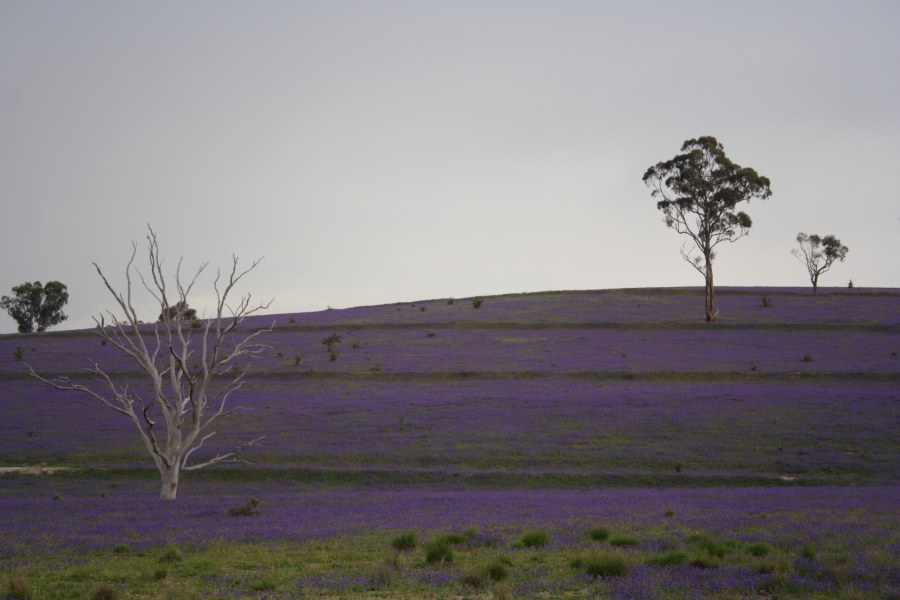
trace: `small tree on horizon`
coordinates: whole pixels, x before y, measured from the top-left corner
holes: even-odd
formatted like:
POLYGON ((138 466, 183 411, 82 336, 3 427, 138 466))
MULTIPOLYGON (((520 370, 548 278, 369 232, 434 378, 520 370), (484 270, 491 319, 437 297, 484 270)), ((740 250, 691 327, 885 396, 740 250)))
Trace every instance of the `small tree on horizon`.
POLYGON ((43 332, 49 327, 65 321, 67 317, 62 310, 63 306, 68 302, 67 286, 57 281, 50 281, 43 285, 39 280, 32 283, 26 282, 12 288, 13 297, 3 296, 0 300, 0 305, 17 323, 19 333, 43 332))
MULTIPOLYGON (((822 237, 815 234, 808 235, 800 231, 796 237, 799 247, 792 250, 793 254, 803 263, 806 268, 813 286, 813 294, 817 293, 819 276, 829 270, 835 261, 843 261, 849 251, 848 247, 843 245, 840 240, 833 235, 822 237)), ((853 287, 851 282, 849 287, 853 287)))
POLYGON ((203 263, 188 282, 181 278, 181 260, 176 270, 172 290, 164 273, 156 235, 148 226, 147 245, 150 277, 146 277, 133 265, 139 247, 133 243, 133 252, 125 270, 125 293, 117 292, 95 262, 95 268, 106 288, 115 299, 120 315, 107 310, 110 323, 104 317, 94 318, 96 335, 134 361, 147 386, 144 390, 133 386, 127 377, 106 371, 95 362, 89 371, 97 376, 93 385, 78 384, 66 377, 47 379, 28 367, 33 376, 58 389, 85 393, 131 420, 160 474, 162 500, 175 500, 182 472, 199 469, 225 461, 237 462, 242 450, 260 440, 261 436, 197 464, 189 464, 189 460, 215 433, 220 421, 236 411, 228 405, 231 395, 242 387, 252 360, 266 347, 255 340, 269 328, 240 333, 238 328, 244 318, 269 306, 272 302, 251 304, 251 295, 242 296, 233 306, 227 302, 235 287, 262 259, 254 260, 248 268, 239 271, 237 257, 233 255, 230 273, 218 271, 213 284, 217 299, 215 314, 197 331, 186 325, 174 308, 180 305, 186 307, 189 294, 208 263, 203 263), (135 276, 158 304, 162 321, 151 325, 142 325, 133 303, 133 280, 135 276))
POLYGON ((714 137, 706 136, 685 141, 679 155, 668 161, 660 162, 648 169, 643 176, 644 183, 652 189, 651 196, 658 199, 657 208, 664 213, 666 226, 690 238, 699 253, 695 256, 692 249, 681 248, 681 256, 705 278, 705 307, 706 321, 715 321, 717 317, 714 300, 713 262, 716 255, 715 248, 722 242, 734 242, 748 233, 753 222, 746 213, 737 211, 737 205, 753 198, 765 199, 771 195, 769 179, 760 175, 751 168, 743 168, 727 158, 722 145, 714 137))

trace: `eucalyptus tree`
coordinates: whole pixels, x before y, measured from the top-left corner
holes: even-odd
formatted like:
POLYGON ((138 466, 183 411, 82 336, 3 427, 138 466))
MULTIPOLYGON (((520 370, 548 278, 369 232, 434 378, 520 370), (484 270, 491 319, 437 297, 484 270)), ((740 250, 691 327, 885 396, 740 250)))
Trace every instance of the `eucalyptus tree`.
POLYGON ((45 285, 37 281, 33 282, 26 282, 12 288, 13 296, 3 296, 0 300, 0 307, 7 311, 17 323, 19 333, 44 332, 48 327, 58 324, 67 319, 63 309, 69 298, 67 286, 57 281, 48 281, 45 285))
POLYGON ((714 300, 713 262, 716 255, 716 247, 723 242, 734 242, 748 233, 752 225, 750 216, 737 209, 738 204, 756 198, 765 199, 771 195, 769 179, 758 174, 754 169, 741 167, 726 156, 722 145, 714 137, 707 136, 685 141, 678 156, 649 167, 643 177, 644 183, 652 189, 651 196, 658 199, 657 208, 664 213, 666 226, 688 237, 694 246, 686 250, 687 241, 680 250, 682 257, 705 278, 705 312, 707 321, 715 321, 718 315, 714 300))
POLYGON ((842 245, 841 241, 833 235, 822 237, 815 234, 808 235, 800 231, 796 237, 799 247, 792 250, 793 254, 803 263, 807 270, 813 287, 813 294, 817 293, 818 282, 820 275, 829 270, 835 261, 844 261, 849 250, 847 246, 842 245))
POLYGON ((73 390, 87 394, 131 421, 161 476, 161 499, 175 500, 182 472, 200 469, 225 461, 238 461, 242 450, 261 440, 263 435, 193 464, 189 461, 217 431, 223 419, 236 412, 229 404, 232 394, 242 387, 253 359, 266 348, 257 338, 272 328, 243 331, 238 327, 247 316, 269 307, 272 302, 254 303, 249 293, 230 303, 235 286, 258 265, 261 259, 254 260, 247 268, 239 268, 239 259, 232 255, 231 269, 217 271, 213 284, 216 300, 215 313, 201 322, 191 322, 179 307, 188 307, 188 297, 208 263, 203 263, 189 280, 182 277, 180 259, 172 282, 165 275, 156 234, 148 227, 147 244, 148 273, 146 277, 135 265, 138 248, 136 243, 126 268, 124 293, 117 291, 95 262, 95 268, 104 285, 115 300, 118 309, 94 318, 96 335, 133 361, 144 385, 133 385, 126 373, 115 373, 94 362, 90 371, 95 377, 91 384, 78 383, 66 377, 48 379, 31 370, 32 375, 60 390, 73 390), (158 306, 160 318, 158 323, 143 325, 135 307, 136 280, 158 306))

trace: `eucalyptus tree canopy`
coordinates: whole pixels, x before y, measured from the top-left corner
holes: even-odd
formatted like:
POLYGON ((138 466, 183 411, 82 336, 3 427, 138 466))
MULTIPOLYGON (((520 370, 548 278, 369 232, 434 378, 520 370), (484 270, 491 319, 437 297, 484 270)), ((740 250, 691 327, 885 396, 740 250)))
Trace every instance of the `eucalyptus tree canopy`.
POLYGON ((49 327, 58 324, 68 318, 61 310, 68 300, 67 286, 57 281, 50 281, 44 286, 39 280, 33 283, 26 282, 12 288, 14 297, 4 296, 0 300, 0 306, 17 322, 19 333, 43 332, 49 327))
POLYGON ((136 243, 125 270, 125 286, 122 292, 115 289, 95 262, 94 267, 117 305, 117 310, 95 319, 95 332, 103 342, 118 350, 133 362, 140 381, 135 381, 134 373, 113 372, 93 363, 93 384, 83 384, 64 377, 49 380, 31 370, 32 375, 58 389, 83 392, 131 421, 161 476, 161 499, 175 500, 182 472, 238 459, 241 451, 261 438, 194 460, 195 453, 215 434, 224 419, 236 411, 230 404, 232 394, 242 387, 252 361, 266 347, 258 342, 259 336, 272 328, 242 331, 239 327, 245 317, 268 307, 270 303, 252 303, 249 293, 233 302, 231 296, 237 284, 260 263, 258 259, 242 270, 234 255, 229 269, 217 272, 212 286, 216 300, 212 317, 194 327, 180 317, 188 305, 188 296, 207 264, 201 265, 190 280, 182 277, 180 260, 173 278, 164 272, 156 235, 151 228, 147 237, 148 270, 142 272, 134 264, 138 249, 136 243), (144 326, 135 308, 133 283, 136 279, 155 302, 163 319, 159 322, 144 326))
POLYGON ((808 235, 800 231, 796 239, 800 246, 791 252, 806 266, 813 288, 813 294, 817 293, 818 280, 820 275, 828 270, 836 260, 843 261, 849 251, 848 247, 842 245, 840 240, 833 235, 822 237, 815 234, 808 235))
POLYGON ((706 321, 716 320, 717 314, 714 303, 713 264, 717 246, 723 242, 733 242, 747 234, 752 226, 752 220, 746 213, 737 210, 738 204, 754 198, 767 199, 771 194, 769 179, 760 175, 751 168, 745 168, 733 162, 726 156, 722 145, 714 137, 705 136, 685 141, 680 153, 673 158, 650 167, 643 176, 644 183, 652 189, 651 196, 658 199, 657 208, 664 213, 666 225, 679 233, 689 237, 694 247, 685 249, 687 242, 681 248, 681 256, 704 276, 706 292, 705 305, 706 321))

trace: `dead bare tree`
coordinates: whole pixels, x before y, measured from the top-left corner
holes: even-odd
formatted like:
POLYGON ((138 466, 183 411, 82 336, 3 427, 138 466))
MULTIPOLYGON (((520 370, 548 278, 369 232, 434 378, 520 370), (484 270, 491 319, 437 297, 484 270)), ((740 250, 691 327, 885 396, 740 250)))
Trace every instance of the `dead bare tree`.
POLYGON ((172 291, 165 276, 156 234, 148 225, 147 246, 150 274, 147 279, 134 264, 139 249, 136 243, 125 271, 126 285, 124 294, 116 291, 96 263, 95 267, 106 288, 114 297, 122 316, 108 310, 109 324, 104 316, 94 318, 96 335, 135 361, 151 391, 145 397, 124 378, 105 370, 95 362, 90 370, 96 377, 94 385, 79 384, 65 377, 47 379, 30 368, 32 375, 58 389, 79 391, 91 396, 132 421, 160 473, 162 500, 175 500, 181 472, 199 469, 225 461, 239 461, 241 451, 259 441, 259 437, 199 463, 189 465, 188 460, 214 435, 221 420, 235 412, 228 402, 232 394, 242 387, 252 361, 266 346, 258 342, 259 335, 271 331, 271 327, 242 333, 237 329, 245 317, 269 307, 272 302, 253 304, 249 293, 231 306, 228 301, 236 285, 259 264, 261 259, 254 260, 248 268, 240 270, 238 258, 233 256, 230 272, 217 271, 213 286, 217 300, 215 315, 199 323, 186 320, 178 310, 168 310, 177 305, 186 306, 189 293, 209 263, 202 264, 186 285, 181 275, 181 259, 176 270, 172 291), (161 321, 152 325, 142 325, 133 302, 133 276, 137 277, 145 289, 159 305, 161 321), (156 426, 160 414, 162 427, 156 426))

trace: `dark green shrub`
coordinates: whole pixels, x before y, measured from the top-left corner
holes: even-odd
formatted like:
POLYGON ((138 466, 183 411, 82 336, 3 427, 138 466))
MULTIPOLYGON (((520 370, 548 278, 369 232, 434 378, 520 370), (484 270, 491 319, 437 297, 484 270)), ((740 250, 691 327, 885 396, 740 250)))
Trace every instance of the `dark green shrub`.
POLYGON ((302 357, 299 355, 295 355, 294 360, 294 367, 299 366, 302 360, 302 357))
POLYGON ((159 562, 164 563, 169 563, 178 562, 183 559, 183 555, 180 549, 171 543, 163 548, 160 555, 159 562))
POLYGON ((718 568, 720 563, 718 558, 705 554, 701 554, 696 556, 691 560, 690 565, 697 568, 704 569, 718 568))
POLYGON ((119 554, 127 554, 131 552, 131 550, 129 546, 125 544, 118 544, 113 548, 114 553, 119 554))
POLYGON ((115 600, 117 596, 116 590, 109 585, 103 584, 96 588, 92 594, 91 597, 92 600, 115 600))
POLYGON ((467 540, 467 536, 461 533, 449 533, 444 536, 448 543, 456 545, 465 543, 467 540))
POLYGON ((413 532, 407 532, 394 538, 391 543, 392 547, 400 551, 406 551, 414 549, 417 545, 417 535, 413 532))
POLYGON ((13 355, 15 361, 20 361, 23 359, 24 353, 24 347, 22 346, 17 346, 15 351, 13 355))
POLYGON ((812 355, 808 353, 806 353, 803 357, 803 361, 806 362, 811 362, 813 359, 812 355))
POLYGON ((475 297, 477 298, 473 298, 472 303, 473 308, 478 309, 482 306, 483 302, 483 298, 479 297, 475 297))
POLYGON ((256 497, 251 497, 239 506, 233 507, 228 510, 228 516, 250 516, 259 514, 258 505, 259 507, 259 501, 256 497))
POLYGON ((811 542, 807 542, 802 545, 801 551, 801 556, 809 560, 816 560, 816 552, 815 545, 811 542))
POLYGON ((693 534, 687 539, 698 549, 713 557, 721 558, 736 548, 734 542, 728 540, 724 541, 716 540, 704 534, 693 534))
POLYGON ((158 568, 153 575, 153 580, 160 581, 164 579, 168 576, 168 571, 164 568, 158 568))
POLYGON ((663 567, 672 566, 677 566, 686 563, 688 560, 688 556, 685 552, 676 550, 654 557, 647 561, 650 564, 663 567))
POLYGON ((542 530, 533 530, 524 533, 518 542, 522 547, 531 548, 537 548, 545 546, 549 543, 550 539, 547 533, 542 530))
POLYGON ((614 546, 625 547, 629 547, 638 545, 638 541, 634 538, 627 536, 619 535, 613 537, 609 539, 609 543, 614 546))
POLYGON ((759 557, 767 555, 771 551, 771 547, 764 543, 760 542, 756 542, 747 546, 747 551, 753 556, 759 557))
POLYGON ((604 541, 608 539, 610 535, 610 531, 606 527, 600 526, 596 526, 588 529, 588 535, 592 540, 599 541, 604 541))
POLYGON ((34 594, 30 583, 25 577, 17 577, 7 581, 4 587, 4 598, 20 600, 29 600, 33 598, 34 594))
POLYGON ((670 517, 674 516, 675 512, 673 509, 666 509, 664 513, 664 514, 666 517, 670 517))
POLYGON ((445 563, 452 563, 454 556, 453 550, 451 544, 445 536, 432 539, 425 546, 425 561, 430 564, 437 563, 441 564, 445 563))
POLYGON ((594 578, 601 577, 615 577, 627 575, 628 567, 626 561, 622 556, 614 553, 602 553, 600 554, 593 554, 583 558, 579 562, 579 567, 586 574, 594 578))
POLYGON ((447 305, 453 305, 455 301, 453 297, 447 299, 447 305))
POLYGON ((768 308, 772 306, 772 299, 766 296, 762 296, 762 306, 766 308, 768 308))

